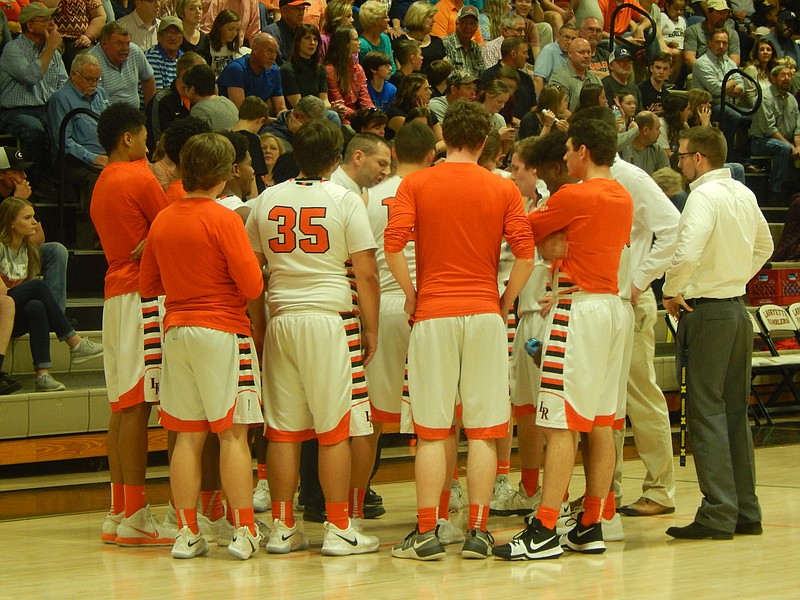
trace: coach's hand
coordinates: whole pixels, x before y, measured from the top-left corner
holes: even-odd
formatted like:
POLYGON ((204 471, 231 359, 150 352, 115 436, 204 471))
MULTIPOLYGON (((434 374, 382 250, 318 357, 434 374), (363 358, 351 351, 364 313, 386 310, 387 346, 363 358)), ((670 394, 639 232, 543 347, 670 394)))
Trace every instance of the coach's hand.
POLYGON ((679 294, 674 297, 669 297, 663 296, 662 301, 665 309, 670 315, 679 320, 682 312, 692 312, 692 308, 687 304, 682 295, 679 294))

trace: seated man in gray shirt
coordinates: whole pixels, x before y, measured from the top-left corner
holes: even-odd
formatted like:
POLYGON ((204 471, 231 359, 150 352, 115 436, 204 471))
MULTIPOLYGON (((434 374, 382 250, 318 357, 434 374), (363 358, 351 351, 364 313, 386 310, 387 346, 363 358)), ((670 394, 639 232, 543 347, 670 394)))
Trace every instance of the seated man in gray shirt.
POLYGON ((625 147, 620 149, 619 154, 624 160, 640 168, 650 175, 659 169, 670 166, 665 150, 656 144, 660 134, 660 119, 651 111, 642 111, 636 115, 635 120, 638 127, 638 134, 625 147))
POLYGON ((474 101, 476 96, 476 83, 480 80, 465 70, 458 69, 454 69, 447 78, 447 91, 445 95, 431 99, 428 107, 437 118, 439 122, 443 122, 446 111, 450 104, 458 100, 474 101))
POLYGON ((186 72, 183 78, 185 95, 189 99, 192 106, 189 115, 203 120, 207 122, 213 131, 225 131, 230 130, 238 123, 238 107, 229 99, 215 94, 215 80, 213 70, 209 65, 195 65, 186 72))

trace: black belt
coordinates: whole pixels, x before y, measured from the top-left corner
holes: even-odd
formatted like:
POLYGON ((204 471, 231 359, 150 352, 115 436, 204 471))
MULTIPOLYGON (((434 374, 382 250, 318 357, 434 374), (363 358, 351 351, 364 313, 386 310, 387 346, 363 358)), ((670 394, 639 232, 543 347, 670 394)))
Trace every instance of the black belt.
POLYGON ((741 302, 741 297, 719 298, 702 298, 697 298, 687 299, 686 302, 689 306, 693 308, 704 304, 717 303, 732 303, 741 302))

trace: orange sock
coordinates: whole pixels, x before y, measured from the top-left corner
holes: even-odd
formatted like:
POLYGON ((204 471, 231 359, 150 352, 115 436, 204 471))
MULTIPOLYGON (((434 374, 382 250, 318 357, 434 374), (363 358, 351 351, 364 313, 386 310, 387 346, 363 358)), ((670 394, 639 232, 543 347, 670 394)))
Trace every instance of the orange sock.
POLYGON ((449 512, 449 504, 451 496, 450 486, 447 486, 447 488, 441 492, 438 510, 438 515, 441 515, 441 517, 446 519, 449 512))
POLYGON ((222 501, 222 495, 221 490, 201 490, 200 495, 202 514, 207 517, 212 521, 216 521, 225 515, 224 507, 222 501))
POLYGON ((348 508, 348 502, 325 502, 328 522, 332 524, 341 530, 345 530, 349 527, 348 508))
POLYGON ((474 504, 470 503, 469 506, 469 513, 467 530, 478 529, 476 530, 486 531, 489 512, 489 506, 487 505, 474 504))
POLYGON ((605 520, 609 520, 613 519, 616 511, 615 494, 613 491, 610 491, 605 501, 602 513, 602 518, 605 520))
POLYGON ((125 516, 129 517, 146 506, 145 485, 124 485, 125 509, 125 516))
POLYGON ((600 522, 604 500, 600 498, 591 496, 585 496, 583 503, 583 512, 581 518, 581 524, 585 527, 600 522))
POLYGON ((551 508, 540 505, 538 509, 537 508, 536 518, 540 520, 543 526, 548 529, 555 529, 559 514, 559 508, 551 508))
POLYGON ((236 528, 245 526, 249 528, 251 534, 256 535, 255 524, 254 511, 252 507, 248 508, 232 509, 228 511, 233 513, 234 525, 236 528))
POLYGON ((454 470, 452 478, 456 480, 460 479, 459 478, 459 476, 458 465, 456 464, 454 468, 454 470))
POLYGON ((506 461, 502 461, 498 460, 497 465, 496 471, 496 475, 508 475, 510 471, 510 460, 506 461))
POLYGON ((419 533, 425 533, 435 529, 437 518, 437 507, 418 508, 418 529, 419 533))
POLYGON ((363 510, 364 500, 366 492, 366 488, 350 488, 349 495, 349 516, 352 518, 363 518, 363 510))
POLYGON ((567 502, 569 498, 569 493, 567 490, 564 494, 562 501, 562 503, 565 502, 567 502))
POLYGON ((290 528, 295 526, 295 520, 293 516, 293 502, 280 502, 272 501, 272 519, 278 519, 284 523, 290 528))
POLYGON ((257 466, 257 476, 259 481, 268 479, 267 478, 267 465, 265 464, 258 463, 257 466))
POLYGON ((532 496, 536 493, 539 487, 539 469, 529 469, 523 468, 521 472, 521 480, 527 495, 532 496))
POLYGON ((184 527, 188 527, 192 533, 197 534, 199 533, 199 529, 197 519, 197 512, 196 508, 189 508, 185 509, 177 509, 176 511, 178 527, 179 530, 184 527))
POLYGON ((111 482, 111 511, 115 515, 125 511, 125 497, 123 484, 111 482))

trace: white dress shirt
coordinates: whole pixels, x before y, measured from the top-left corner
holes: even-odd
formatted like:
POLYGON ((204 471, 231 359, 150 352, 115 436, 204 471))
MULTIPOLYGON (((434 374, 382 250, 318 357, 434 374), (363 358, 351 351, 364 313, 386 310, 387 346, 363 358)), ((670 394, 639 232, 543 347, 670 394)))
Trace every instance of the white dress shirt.
POLYGON ((732 178, 727 167, 710 171, 694 181, 679 223, 677 248, 667 273, 663 291, 665 296, 671 297, 681 294, 687 299, 698 298, 731 298, 743 295, 747 283, 761 268, 773 251, 773 244, 768 225, 757 203, 755 195, 745 186, 732 178))

